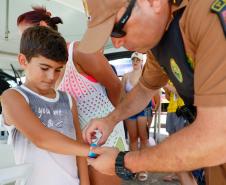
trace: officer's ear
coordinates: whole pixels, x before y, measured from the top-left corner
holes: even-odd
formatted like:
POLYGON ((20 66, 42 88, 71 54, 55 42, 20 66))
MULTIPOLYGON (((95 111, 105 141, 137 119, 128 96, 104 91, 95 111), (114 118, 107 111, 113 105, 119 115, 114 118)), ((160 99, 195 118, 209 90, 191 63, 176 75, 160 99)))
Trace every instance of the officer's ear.
POLYGON ((137 4, 140 6, 144 6, 143 5, 147 7, 148 6, 152 6, 153 0, 137 0, 136 3, 137 4))
POLYGON ((153 9, 153 10, 155 13, 159 13, 163 5, 164 1, 162 0, 148 0, 150 4, 153 9))
POLYGON ((154 4, 156 7, 156 2, 154 1, 161 1, 159 0, 137 0, 136 3, 136 4, 139 8, 140 6, 142 10, 142 7, 146 9, 149 8, 153 9, 154 4))

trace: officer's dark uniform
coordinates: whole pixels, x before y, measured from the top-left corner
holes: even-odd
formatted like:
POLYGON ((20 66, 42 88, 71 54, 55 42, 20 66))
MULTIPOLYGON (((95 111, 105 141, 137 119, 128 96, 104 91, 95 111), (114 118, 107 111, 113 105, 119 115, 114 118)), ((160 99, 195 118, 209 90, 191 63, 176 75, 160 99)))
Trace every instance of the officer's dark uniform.
MULTIPOLYGON (((172 19, 164 35, 159 44, 148 53, 148 60, 145 66, 140 83, 151 89, 157 89, 165 85, 169 78, 173 83, 188 108, 193 114, 195 119, 195 109, 194 105, 202 107, 213 106, 226 106, 226 36, 226 0, 189 0, 174 0, 172 6, 172 19)), ((226 165, 206 169, 206 180, 208 185, 221 185, 226 184, 226 165)))

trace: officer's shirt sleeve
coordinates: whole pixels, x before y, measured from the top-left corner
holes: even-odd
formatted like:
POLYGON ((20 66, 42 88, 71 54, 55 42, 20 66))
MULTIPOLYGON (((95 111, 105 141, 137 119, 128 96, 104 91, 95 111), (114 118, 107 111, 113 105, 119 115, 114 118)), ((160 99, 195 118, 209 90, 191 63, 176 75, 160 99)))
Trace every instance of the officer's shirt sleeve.
POLYGON ((220 20, 218 15, 210 11, 213 0, 198 0, 200 1, 191 0, 186 10, 180 23, 181 28, 183 37, 185 42, 185 46, 187 54, 193 59, 194 63, 194 79, 195 101, 195 105, 200 106, 226 106, 226 40, 220 20))
POLYGON ((168 79, 167 75, 166 74, 161 67, 157 62, 154 57, 152 53, 150 52, 151 51, 147 52, 147 60, 144 66, 143 70, 142 75, 139 82, 140 83, 146 87, 154 90, 158 89, 162 87, 167 83, 168 79))

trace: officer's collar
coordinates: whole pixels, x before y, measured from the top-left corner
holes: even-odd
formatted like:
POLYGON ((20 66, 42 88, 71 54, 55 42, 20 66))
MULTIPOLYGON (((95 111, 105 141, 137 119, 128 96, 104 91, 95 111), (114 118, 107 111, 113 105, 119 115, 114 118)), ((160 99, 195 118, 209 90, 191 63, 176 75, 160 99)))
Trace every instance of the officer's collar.
POLYGON ((170 17, 171 16, 166 28, 166 30, 167 30, 170 24, 174 17, 174 16, 173 14, 177 11, 187 6, 189 1, 190 0, 170 0, 172 1, 170 7, 171 5, 171 11, 170 15, 171 13, 170 17))
MULTIPOLYGON (((172 14, 176 11, 182 8, 183 8, 188 5, 188 0, 180 0, 182 1, 178 0, 179 1, 177 4, 177 0, 175 0, 175 1, 175 3, 171 3, 171 14, 172 14)), ((174 0, 171 0, 173 1, 174 1, 174 0)))

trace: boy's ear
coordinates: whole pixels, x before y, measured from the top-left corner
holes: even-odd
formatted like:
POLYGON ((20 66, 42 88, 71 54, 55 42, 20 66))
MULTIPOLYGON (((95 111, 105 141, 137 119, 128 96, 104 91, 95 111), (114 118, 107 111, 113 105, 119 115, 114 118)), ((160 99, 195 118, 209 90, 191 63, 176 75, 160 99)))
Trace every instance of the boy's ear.
POLYGON ((28 62, 25 55, 20 53, 18 56, 18 60, 20 65, 23 69, 27 66, 28 62))

